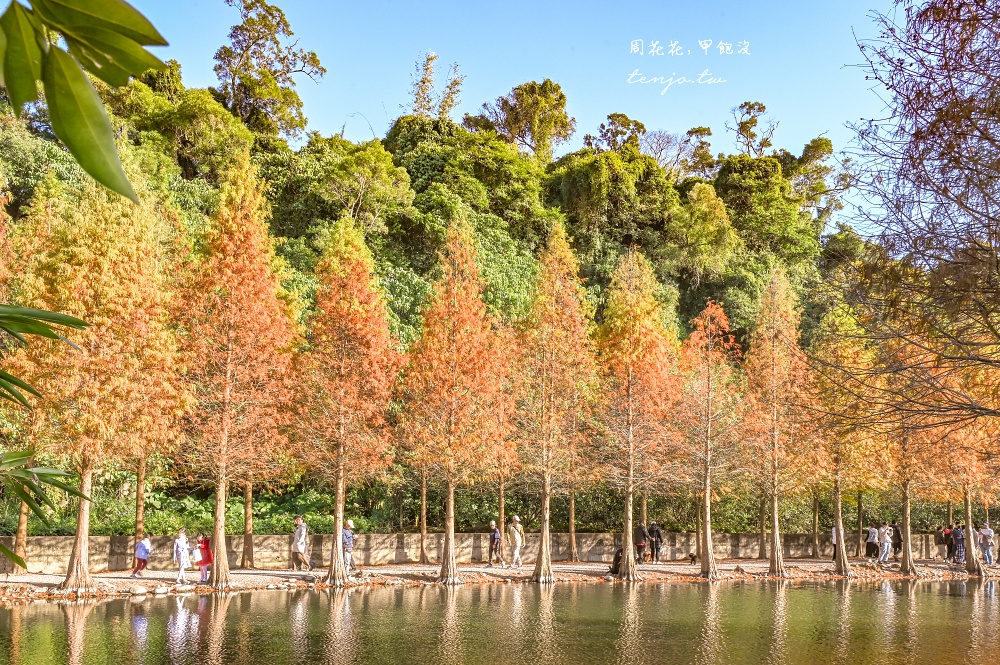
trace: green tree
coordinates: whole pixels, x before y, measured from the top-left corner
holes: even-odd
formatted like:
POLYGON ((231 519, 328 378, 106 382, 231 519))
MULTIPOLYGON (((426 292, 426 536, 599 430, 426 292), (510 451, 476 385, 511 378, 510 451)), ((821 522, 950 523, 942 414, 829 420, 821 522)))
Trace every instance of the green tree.
POLYGON ((440 55, 432 51, 426 51, 423 61, 417 61, 410 91, 412 98, 410 106, 405 108, 412 114, 420 117, 448 119, 452 110, 458 105, 461 87, 465 77, 459 74, 457 62, 451 65, 443 90, 439 93, 435 93, 435 64, 440 55))
POLYGON ((474 116, 467 114, 462 122, 466 128, 473 130, 494 130, 506 140, 532 152, 544 162, 551 161, 553 148, 558 145, 569 140, 575 131, 575 120, 569 116, 566 110, 566 97, 560 85, 547 78, 543 82, 530 81, 517 86, 505 96, 499 98, 492 104, 483 104, 480 113, 474 116))
POLYGON ((621 151, 626 145, 638 150, 640 146, 640 141, 647 131, 643 123, 632 119, 622 113, 613 113, 608 115, 607 122, 600 125, 597 136, 587 134, 584 138, 585 146, 599 152, 606 150, 615 151, 621 151))
POLYGON ((284 12, 278 7, 263 0, 226 0, 227 4, 238 9, 242 22, 230 29, 230 45, 223 45, 215 54, 216 63, 214 70, 220 82, 217 94, 225 106, 249 128, 258 134, 296 136, 306 125, 302 102, 296 90, 296 74, 317 81, 326 73, 315 52, 297 48, 297 42, 290 42, 293 33, 284 12))
POLYGON ((779 122, 769 119, 764 126, 759 125, 767 110, 763 103, 746 101, 732 110, 734 118, 734 125, 727 124, 726 128, 736 134, 736 145, 741 154, 751 157, 762 157, 766 149, 773 145, 772 141, 773 135, 777 128, 779 122))

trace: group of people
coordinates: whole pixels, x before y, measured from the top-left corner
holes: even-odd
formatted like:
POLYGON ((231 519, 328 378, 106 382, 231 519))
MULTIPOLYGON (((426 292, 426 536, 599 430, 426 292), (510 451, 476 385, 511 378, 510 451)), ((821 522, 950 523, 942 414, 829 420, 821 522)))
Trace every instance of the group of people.
POLYGON ((512 568, 516 565, 519 570, 523 567, 521 552, 525 539, 524 530, 518 515, 514 515, 507 529, 508 538, 507 542, 510 550, 510 564, 505 560, 503 554, 503 536, 495 521, 491 520, 489 535, 489 551, 487 567, 493 567, 494 556, 503 568, 512 568))
MULTIPOLYGON (((308 553, 308 528, 302 515, 296 515, 294 519, 295 527, 292 546, 292 569, 297 571, 302 570, 312 571, 315 567, 308 553)), ((343 527, 341 535, 343 548, 344 566, 348 573, 358 570, 353 558, 353 550, 355 543, 355 524, 352 519, 348 519, 343 527)))
POLYGON ((979 529, 974 526, 970 529, 967 525, 958 525, 950 524, 946 527, 939 527, 935 533, 935 543, 938 549, 937 556, 941 557, 944 561, 958 564, 965 563, 968 544, 976 544, 982 553, 982 559, 985 564, 994 565, 995 533, 990 526, 988 521, 984 521, 979 529))
POLYGON ((885 522, 880 526, 870 523, 867 531, 865 557, 876 563, 887 563, 891 552, 893 560, 897 560, 902 548, 903 539, 901 529, 895 520, 890 524, 885 522))
MULTIPOLYGON (((187 584, 186 570, 194 564, 200 568, 201 575, 198 582, 205 583, 209 578, 209 567, 213 564, 214 558, 209 537, 202 533, 198 534, 196 542, 192 545, 187 537, 185 528, 180 528, 173 545, 173 561, 178 567, 177 584, 187 584)), ((136 563, 130 576, 134 578, 143 576, 143 571, 148 567, 148 559, 153 550, 150 533, 144 533, 142 539, 135 545, 135 555, 136 563)))
POLYGON ((636 561, 639 563, 645 563, 645 555, 648 547, 650 558, 650 563, 660 565, 660 557, 662 553, 662 547, 664 540, 662 529, 655 520, 650 522, 648 528, 642 520, 638 522, 633 531, 633 541, 636 551, 636 561))

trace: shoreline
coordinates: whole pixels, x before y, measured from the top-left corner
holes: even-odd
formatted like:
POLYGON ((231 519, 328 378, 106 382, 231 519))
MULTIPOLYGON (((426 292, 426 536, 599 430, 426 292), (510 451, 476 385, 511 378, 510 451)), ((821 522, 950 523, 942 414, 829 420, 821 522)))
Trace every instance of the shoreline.
MULTIPOLYGON (((122 598, 140 599, 181 595, 273 590, 323 590, 335 588, 325 582, 326 568, 316 568, 312 573, 275 569, 232 569, 233 586, 223 590, 195 582, 184 585, 177 585, 175 570, 154 570, 140 578, 131 578, 129 570, 93 574, 98 591, 84 594, 56 589, 65 576, 53 574, 8 575, 0 583, 0 606, 9 607, 17 604, 122 598)), ((816 581, 849 579, 835 573, 831 561, 811 559, 786 559, 787 578, 769 576, 767 559, 718 559, 719 581, 816 581)), ((938 581, 993 578, 1000 575, 1000 569, 993 567, 981 578, 972 577, 964 569, 932 560, 917 561, 917 575, 901 576, 898 562, 880 568, 865 559, 852 560, 852 581, 875 582, 898 580, 938 581)), ((349 578, 346 588, 412 587, 436 584, 440 564, 396 564, 365 567, 349 578)), ((492 567, 480 564, 460 564, 461 586, 489 584, 532 584, 533 563, 520 569, 492 567)), ((588 583, 617 584, 625 581, 609 574, 609 564, 600 562, 553 562, 554 583, 588 583)), ((699 576, 698 566, 684 560, 640 565, 641 583, 695 583, 708 581, 699 576)))

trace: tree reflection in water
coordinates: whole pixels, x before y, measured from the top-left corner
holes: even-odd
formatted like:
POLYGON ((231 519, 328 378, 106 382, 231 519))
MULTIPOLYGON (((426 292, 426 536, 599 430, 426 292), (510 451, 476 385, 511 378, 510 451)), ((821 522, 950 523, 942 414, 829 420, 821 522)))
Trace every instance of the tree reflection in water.
POLYGON ((851 578, 837 580, 835 584, 839 607, 838 627, 835 651, 836 657, 835 662, 849 662, 851 625, 851 578))
POLYGON ((724 638, 720 623, 721 614, 720 607, 719 590, 720 582, 708 582, 703 585, 703 603, 704 607, 703 620, 699 636, 695 662, 709 665, 721 662, 720 655, 724 649, 724 638))
POLYGON ((62 610, 65 618, 68 661, 69 665, 80 665, 84 662, 85 650, 85 634, 87 619, 96 606, 96 602, 92 600, 79 600, 62 602, 62 610))
POLYGON ((353 624, 350 603, 350 591, 340 588, 334 588, 326 593, 329 599, 328 608, 327 627, 325 633, 323 647, 324 658, 322 662, 338 665, 354 662, 355 642, 353 634, 353 624))
POLYGON ((627 665, 634 663, 636 655, 642 652, 643 648, 642 629, 642 615, 639 594, 639 585, 634 583, 625 583, 615 587, 616 595, 621 595, 621 603, 622 609, 616 650, 619 655, 617 662, 627 665))
POLYGON ((769 646, 768 663, 780 664, 785 661, 787 634, 787 608, 788 600, 787 596, 790 583, 786 581, 778 581, 774 587, 774 596, 772 610, 773 622, 772 635, 769 646))

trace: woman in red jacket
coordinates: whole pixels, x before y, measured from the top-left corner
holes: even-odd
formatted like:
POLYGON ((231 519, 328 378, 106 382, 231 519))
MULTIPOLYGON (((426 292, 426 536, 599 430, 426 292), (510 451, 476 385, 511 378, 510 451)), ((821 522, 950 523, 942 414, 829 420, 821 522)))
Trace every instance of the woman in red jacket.
POLYGON ((213 554, 210 545, 210 539, 201 532, 197 539, 197 543, 200 559, 197 563, 200 567, 201 573, 200 583, 208 582, 209 577, 208 572, 208 568, 213 562, 213 554))

